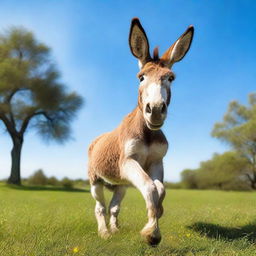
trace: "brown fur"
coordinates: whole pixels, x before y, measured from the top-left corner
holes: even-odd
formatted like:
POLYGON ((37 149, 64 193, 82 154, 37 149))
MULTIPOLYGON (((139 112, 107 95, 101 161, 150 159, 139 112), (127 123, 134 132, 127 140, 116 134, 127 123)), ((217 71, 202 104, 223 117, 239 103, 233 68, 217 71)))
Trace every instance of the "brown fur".
POLYGON ((167 144, 167 140, 161 130, 155 131, 150 130, 146 125, 141 112, 140 108, 137 106, 134 111, 127 115, 122 122, 116 129, 111 132, 104 134, 94 140, 89 147, 89 165, 88 172, 91 185, 96 182, 101 180, 101 176, 107 178, 118 184, 121 183, 125 183, 121 176, 120 172, 120 168, 122 164, 124 145, 125 141, 135 138, 145 142, 146 145, 149 145, 153 143, 158 143, 167 144))
POLYGON ((132 20, 129 38, 129 43, 132 54, 138 59, 142 70, 138 73, 141 83, 139 88, 138 105, 131 113, 126 116, 118 127, 112 131, 104 134, 95 139, 89 147, 89 159, 88 174, 91 185, 91 191, 92 195, 96 201, 95 210, 95 214, 98 224, 98 231, 100 236, 104 238, 109 236, 106 220, 106 207, 105 203, 102 183, 113 190, 113 196, 109 206, 110 220, 110 230, 113 234, 118 228, 117 217, 120 209, 120 205, 125 193, 125 184, 129 181, 137 188, 139 189, 145 199, 148 213, 148 222, 141 231, 142 235, 147 242, 152 245, 156 245, 161 241, 161 237, 158 220, 163 215, 163 208, 162 203, 165 196, 165 191, 163 183, 163 164, 162 160, 166 153, 168 147, 168 143, 160 128, 163 124, 167 114, 167 106, 169 105, 171 96, 170 87, 170 82, 175 79, 173 72, 169 69, 173 63, 181 60, 189 49, 193 36, 193 27, 189 27, 185 33, 171 46, 161 58, 159 58, 158 48, 154 48, 153 58, 150 57, 148 40, 144 30, 140 23, 139 19, 135 18, 132 20))
MULTIPOLYGON (((142 141, 147 145, 154 143, 158 143, 169 144, 161 130, 155 131, 150 130, 146 125, 142 112, 142 102, 141 98, 144 87, 139 87, 138 106, 129 114, 128 114, 117 128, 111 132, 106 133, 96 138, 89 147, 89 165, 88 172, 91 185, 102 180, 102 176, 118 184, 122 184, 126 182, 122 178, 120 173, 123 157, 124 143, 130 139, 138 139, 142 141)), ((171 70, 163 64, 162 60, 156 58, 156 60, 152 60, 146 63, 137 75, 139 77, 146 74, 150 79, 151 82, 158 82, 169 77, 172 81, 175 76, 171 70)), ((167 105, 169 105, 171 96, 170 88, 167 91, 167 105)), ((155 49, 155 57, 159 52, 155 49)))

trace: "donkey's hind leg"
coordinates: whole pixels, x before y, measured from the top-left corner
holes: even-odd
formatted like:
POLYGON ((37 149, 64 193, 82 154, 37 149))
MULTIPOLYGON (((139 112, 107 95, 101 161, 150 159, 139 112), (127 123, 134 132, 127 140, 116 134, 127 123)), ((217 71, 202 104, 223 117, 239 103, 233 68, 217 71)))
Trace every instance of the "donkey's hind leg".
POLYGON ((91 193, 93 197, 96 201, 95 211, 95 215, 97 220, 98 226, 98 232, 99 236, 105 239, 109 237, 110 235, 107 228, 106 221, 106 211, 105 200, 103 190, 103 184, 101 183, 96 183, 91 185, 91 193))
POLYGON ((119 185, 115 187, 113 192, 113 196, 109 206, 110 218, 110 229, 112 233, 114 233, 118 231, 118 220, 117 218, 120 211, 120 206, 121 202, 124 197, 126 191, 126 187, 124 186, 119 185))

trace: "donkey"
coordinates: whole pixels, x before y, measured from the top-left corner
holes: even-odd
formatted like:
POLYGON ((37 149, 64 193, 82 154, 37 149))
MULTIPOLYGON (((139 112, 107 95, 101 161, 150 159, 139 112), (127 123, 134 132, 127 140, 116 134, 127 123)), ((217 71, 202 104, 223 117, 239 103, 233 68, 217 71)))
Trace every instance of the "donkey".
POLYGON ((161 130, 161 128, 167 115, 167 109, 169 105, 171 97, 170 85, 174 78, 174 74, 171 70, 172 65, 182 59, 189 50, 193 38, 194 30, 193 26, 189 26, 188 28, 174 44, 159 58, 158 52, 158 48, 154 48, 153 59, 149 51, 149 43, 145 32, 138 18, 133 18, 131 24, 129 38, 129 45, 132 53, 139 61, 140 70, 137 76, 140 80, 138 102, 136 108, 124 118, 120 125, 115 129, 96 138, 91 144, 88 151, 89 159, 88 174, 91 186, 91 192, 92 196, 96 201, 95 213, 98 224, 98 233, 102 238, 106 238, 118 230, 118 222, 117 218, 120 210, 120 205, 126 190, 127 184, 132 184, 139 190, 145 199, 148 216, 148 221, 141 232, 142 237, 152 246, 156 245, 161 241, 161 237, 158 220, 163 215, 163 208, 162 204, 165 196, 165 189, 163 183, 163 158, 167 152, 168 144, 165 136, 161 130), (113 196, 109 206, 109 211, 110 217, 108 230, 106 222, 106 208, 103 190, 103 186, 110 187, 113 192, 113 196))

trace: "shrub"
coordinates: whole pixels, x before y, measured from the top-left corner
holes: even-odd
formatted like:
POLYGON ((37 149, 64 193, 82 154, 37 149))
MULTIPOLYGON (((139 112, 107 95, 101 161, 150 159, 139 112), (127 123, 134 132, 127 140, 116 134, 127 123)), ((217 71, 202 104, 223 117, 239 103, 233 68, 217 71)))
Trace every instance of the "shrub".
POLYGON ((73 188, 73 181, 66 177, 64 177, 61 182, 61 184, 63 187, 68 189, 73 188))
POLYGON ((47 184, 52 186, 56 186, 60 185, 60 182, 56 177, 52 176, 49 178, 48 177, 47 184))
POLYGON ((46 185, 47 183, 47 178, 43 172, 43 170, 42 169, 38 169, 40 170, 35 171, 35 173, 30 176, 27 181, 28 184, 31 185, 46 185))
POLYGON ((164 182, 164 185, 166 189, 181 189, 182 187, 182 186, 181 182, 175 182, 177 183, 171 182, 164 182))

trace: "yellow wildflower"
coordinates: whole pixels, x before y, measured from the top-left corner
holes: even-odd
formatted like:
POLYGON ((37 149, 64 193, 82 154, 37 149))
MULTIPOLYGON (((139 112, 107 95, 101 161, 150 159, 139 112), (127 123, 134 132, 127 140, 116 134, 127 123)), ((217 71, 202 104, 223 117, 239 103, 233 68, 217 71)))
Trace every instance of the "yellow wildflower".
POLYGON ((78 247, 74 247, 73 250, 74 253, 77 253, 79 251, 78 247))

